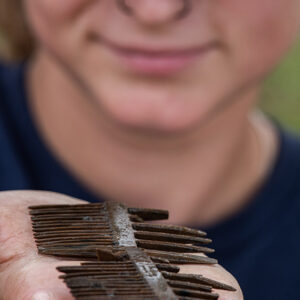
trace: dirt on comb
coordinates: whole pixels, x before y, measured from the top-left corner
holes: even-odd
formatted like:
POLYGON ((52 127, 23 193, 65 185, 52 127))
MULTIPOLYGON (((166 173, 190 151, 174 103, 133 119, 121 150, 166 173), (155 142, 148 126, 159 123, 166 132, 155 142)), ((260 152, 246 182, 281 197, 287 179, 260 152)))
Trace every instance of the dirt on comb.
POLYGON ((218 294, 214 293, 212 289, 236 290, 232 287, 199 275, 179 273, 180 269, 176 264, 216 264, 217 260, 204 256, 199 256, 198 253, 213 253, 213 249, 206 247, 212 241, 207 238, 205 232, 186 227, 148 223, 148 221, 164 220, 168 218, 168 211, 152 209, 128 208, 121 204, 113 202, 106 202, 98 204, 37 206, 29 208, 32 221, 32 228, 37 247, 40 254, 78 261, 87 261, 79 266, 58 267, 59 272, 65 273, 61 277, 70 289, 75 299, 85 300, 104 299, 180 299, 184 300, 193 299, 218 299, 218 294))

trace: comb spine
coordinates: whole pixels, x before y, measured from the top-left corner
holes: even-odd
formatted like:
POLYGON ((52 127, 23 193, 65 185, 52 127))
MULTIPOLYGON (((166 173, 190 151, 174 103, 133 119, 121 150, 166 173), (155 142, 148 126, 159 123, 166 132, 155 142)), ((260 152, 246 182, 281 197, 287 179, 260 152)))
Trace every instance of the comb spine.
POLYGON ((130 259, 135 265, 139 272, 148 283, 151 288, 158 298, 158 299, 173 300, 178 300, 178 296, 174 293, 172 288, 168 285, 167 280, 163 277, 161 273, 151 259, 146 255, 144 251, 138 248, 134 247, 130 247, 125 249, 130 259))
POLYGON ((115 244, 121 247, 137 247, 135 240, 134 232, 128 211, 128 210, 124 205, 114 202, 106 202, 106 207, 109 217, 110 215, 110 220, 111 228, 113 232, 113 237, 115 244))

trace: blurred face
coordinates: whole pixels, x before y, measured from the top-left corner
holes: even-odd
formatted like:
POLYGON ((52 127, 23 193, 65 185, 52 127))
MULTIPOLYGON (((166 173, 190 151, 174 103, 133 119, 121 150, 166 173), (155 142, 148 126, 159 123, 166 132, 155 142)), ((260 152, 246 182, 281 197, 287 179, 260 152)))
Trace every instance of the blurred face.
POLYGON ((187 129, 210 116, 210 113, 230 102, 233 96, 256 84, 276 63, 298 34, 300 19, 300 0, 121 0, 24 0, 29 21, 40 46, 39 51, 44 51, 50 59, 57 62, 73 78, 79 80, 86 95, 92 95, 103 112, 113 121, 129 127, 169 131, 187 129))

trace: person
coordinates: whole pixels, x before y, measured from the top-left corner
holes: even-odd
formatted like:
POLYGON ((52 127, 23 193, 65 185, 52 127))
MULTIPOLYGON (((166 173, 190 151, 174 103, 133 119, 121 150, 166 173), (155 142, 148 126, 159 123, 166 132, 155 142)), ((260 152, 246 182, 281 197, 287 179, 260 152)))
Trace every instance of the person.
MULTIPOLYGON (((61 203, 78 203, 72 197, 89 201, 114 200, 133 206, 169 209, 171 218, 169 222, 206 229, 213 240, 217 258, 239 281, 246 299, 298 299, 299 236, 300 168, 300 141, 287 133, 274 121, 260 113, 256 106, 260 93, 262 82, 291 46, 298 36, 300 25, 300 0, 230 0, 226 1, 190 0, 126 0, 22 1, 0 0, 0 18, 1 28, 11 46, 11 53, 27 59, 21 64, 2 64, 0 71, 0 152, 0 200, 1 204, 0 225, 0 299, 70 299, 70 295, 58 280, 53 267, 62 263, 52 258, 36 256, 26 206, 36 204, 61 203), (41 190, 55 192, 59 194, 23 190, 41 190)), ((238 287, 233 278, 220 267, 191 267, 195 270, 233 284, 238 287)), ((240 289, 235 294, 221 294, 222 299, 243 299, 240 289)))

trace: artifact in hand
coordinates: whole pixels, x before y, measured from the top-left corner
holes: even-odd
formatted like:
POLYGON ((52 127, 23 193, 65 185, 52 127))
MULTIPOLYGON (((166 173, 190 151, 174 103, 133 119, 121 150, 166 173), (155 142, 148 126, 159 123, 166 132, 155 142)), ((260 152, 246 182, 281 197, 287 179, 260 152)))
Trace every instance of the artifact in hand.
POLYGON ((216 264, 217 260, 204 256, 200 256, 199 253, 213 253, 213 249, 206 247, 211 241, 204 232, 186 227, 167 225, 161 225, 147 221, 168 219, 168 211, 147 209, 129 208, 114 202, 106 202, 94 204, 39 206, 30 207, 30 211, 34 235, 39 253, 70 260, 87 261, 78 266, 58 267, 59 272, 65 273, 61 277, 70 289, 75 299, 85 300, 108 299, 180 299, 184 300, 193 299, 218 299, 218 294, 214 293, 212 289, 236 290, 232 287, 199 275, 179 273, 180 268, 174 264, 216 264))

